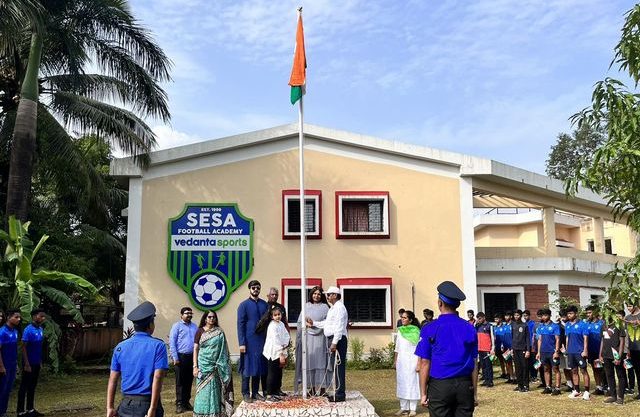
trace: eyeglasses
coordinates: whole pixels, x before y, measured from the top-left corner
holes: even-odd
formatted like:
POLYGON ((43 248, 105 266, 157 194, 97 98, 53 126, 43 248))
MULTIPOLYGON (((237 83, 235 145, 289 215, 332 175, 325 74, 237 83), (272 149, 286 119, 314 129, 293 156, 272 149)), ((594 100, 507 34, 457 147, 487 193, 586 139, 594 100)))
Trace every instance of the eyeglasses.
POLYGON ((259 290, 262 288, 259 286, 253 286, 249 288, 252 290, 259 290))

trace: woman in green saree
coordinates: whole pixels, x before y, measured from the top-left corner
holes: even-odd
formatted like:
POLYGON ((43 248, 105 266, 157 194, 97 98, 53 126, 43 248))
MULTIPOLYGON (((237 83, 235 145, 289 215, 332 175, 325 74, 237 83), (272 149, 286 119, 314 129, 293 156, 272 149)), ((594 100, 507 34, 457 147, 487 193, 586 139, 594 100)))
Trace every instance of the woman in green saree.
POLYGON ((206 311, 201 319, 199 328, 196 334, 194 342, 194 375, 196 379, 196 394, 193 409, 193 417, 228 417, 232 415, 233 409, 233 388, 231 364, 228 347, 225 335, 219 325, 217 315, 214 311, 206 311))

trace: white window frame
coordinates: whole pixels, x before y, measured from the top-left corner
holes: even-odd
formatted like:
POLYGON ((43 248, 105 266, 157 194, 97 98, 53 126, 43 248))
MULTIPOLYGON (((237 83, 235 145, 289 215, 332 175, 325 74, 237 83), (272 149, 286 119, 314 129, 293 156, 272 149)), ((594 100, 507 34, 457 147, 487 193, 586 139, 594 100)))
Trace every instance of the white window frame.
POLYGON ((337 237, 357 238, 358 237, 373 237, 388 238, 390 235, 389 201, 389 193, 381 193, 371 192, 371 194, 359 193, 350 194, 347 192, 341 192, 336 194, 337 202, 337 237), (343 231, 343 202, 346 201, 382 201, 383 203, 382 219, 383 223, 382 231, 378 232, 347 232, 343 231))
POLYGON ((607 301, 604 297, 606 294, 604 290, 595 288, 589 288, 579 287, 579 301, 581 306, 587 306, 591 304, 591 295, 595 295, 599 297, 603 297, 603 301, 607 301))
MULTIPOLYGON (((306 201, 312 200, 315 205, 314 218, 314 224, 315 232, 305 232, 305 237, 321 237, 320 218, 320 195, 314 195, 305 194, 305 205, 301 206, 306 207, 306 201)), ((300 237, 300 232, 290 232, 288 220, 289 218, 289 201, 299 201, 299 195, 283 195, 283 208, 284 212, 283 221, 283 237, 300 237)), ((304 228, 304 225, 300 226, 304 228)))
POLYGON ((391 299, 391 290, 392 284, 364 284, 360 285, 356 284, 343 284, 338 288, 340 288, 342 300, 346 305, 346 300, 344 296, 344 289, 385 289, 385 315, 387 319, 385 322, 352 322, 350 318, 349 321, 353 323, 353 327, 375 327, 388 328, 393 326, 394 322, 391 299))
POLYGON ((485 303, 484 299, 484 295, 488 293, 502 293, 517 294, 517 308, 524 311, 525 305, 525 290, 523 286, 514 286, 506 287, 502 286, 486 287, 482 287, 478 287, 478 300, 479 298, 478 306, 479 304, 478 311, 486 311, 485 303))

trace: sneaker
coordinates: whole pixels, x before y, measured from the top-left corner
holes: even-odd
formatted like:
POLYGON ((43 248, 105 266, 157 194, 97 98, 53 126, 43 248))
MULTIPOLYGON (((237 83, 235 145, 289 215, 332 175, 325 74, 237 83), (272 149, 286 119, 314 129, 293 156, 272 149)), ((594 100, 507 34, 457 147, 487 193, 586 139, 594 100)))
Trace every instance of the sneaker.
POLYGON ((605 391, 601 388, 596 388, 593 393, 595 395, 605 395, 605 391))
POLYGON ((612 397, 609 397, 607 398, 602 402, 607 403, 614 403, 616 402, 616 398, 612 397))
POLYGON ((542 392, 542 394, 551 394, 552 392, 552 391, 551 387, 545 387, 545 388, 542 392))
POLYGON ((265 401, 268 403, 272 403, 280 401, 280 400, 277 396, 273 395, 267 395, 265 401))
POLYGON ((243 395, 243 401, 248 404, 253 403, 254 400, 248 394, 244 394, 246 395, 243 395))
POLYGON ((186 412, 186 411, 182 405, 177 405, 176 408, 176 414, 181 414, 186 412))
POLYGON ((579 398, 581 396, 579 392, 574 390, 572 390, 571 394, 568 395, 568 398, 573 398, 571 399, 579 398))
POLYGON ((538 389, 545 388, 546 388, 546 384, 544 383, 540 383, 537 387, 538 389))
POLYGON ((589 391, 585 391, 582 396, 582 399, 585 400, 590 400, 590 395, 589 391))
POLYGON ((554 388, 551 393, 552 396, 556 396, 561 394, 561 390, 558 388, 554 388))
POLYGON ((523 389, 522 393, 523 392, 529 392, 530 390, 529 386, 524 386, 523 389))
POLYGON ((621 405, 625 404, 624 403, 624 400, 622 398, 618 398, 616 401, 616 404, 621 405))
POLYGON ((491 382, 489 383, 485 383, 481 385, 488 388, 490 388, 494 387, 494 384, 491 382))
POLYGON ((629 395, 634 393, 634 390, 630 388, 625 388, 624 393, 624 394, 629 395))
POLYGON ((413 410, 409 412, 408 416, 411 417, 415 417, 417 414, 418 413, 414 410, 413 410))
POLYGON ((409 412, 410 411, 401 409, 399 410, 394 414, 397 416, 405 415, 409 413, 409 412))
POLYGON ((512 390, 515 391, 520 391, 523 389, 519 386, 517 386, 512 390))
POLYGON ((635 396, 634 395, 633 399, 638 400, 640 400, 640 394, 639 394, 635 396))
POLYGON ((262 395, 258 393, 256 394, 252 397, 252 398, 257 401, 265 401, 265 396, 262 395))
POLYGON ((573 388, 573 387, 568 386, 565 388, 566 392, 570 392, 570 393, 574 391, 573 388))
POLYGON ((504 374, 501 374, 499 378, 504 379, 509 379, 508 375, 503 373, 504 374))

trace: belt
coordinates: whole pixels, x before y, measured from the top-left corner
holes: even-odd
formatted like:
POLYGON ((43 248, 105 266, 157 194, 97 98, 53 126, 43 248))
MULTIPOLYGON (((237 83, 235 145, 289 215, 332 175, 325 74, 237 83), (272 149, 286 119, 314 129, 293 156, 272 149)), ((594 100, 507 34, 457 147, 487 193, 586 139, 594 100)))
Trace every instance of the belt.
POLYGON ((464 376, 453 377, 447 378, 436 378, 432 377, 428 378, 431 380, 446 381, 444 380, 459 381, 470 381, 471 379, 471 375, 466 375, 464 376))
POLYGON ((151 400, 151 394, 124 394, 122 398, 124 400, 151 400))

